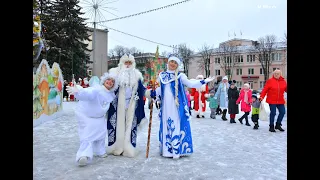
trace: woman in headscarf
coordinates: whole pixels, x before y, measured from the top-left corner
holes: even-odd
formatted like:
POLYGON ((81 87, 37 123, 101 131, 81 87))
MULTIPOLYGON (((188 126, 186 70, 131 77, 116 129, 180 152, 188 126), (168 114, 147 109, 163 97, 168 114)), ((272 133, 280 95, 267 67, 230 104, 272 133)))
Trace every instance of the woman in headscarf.
POLYGON ((228 91, 229 87, 228 78, 227 76, 224 76, 221 83, 220 83, 215 95, 215 96, 219 101, 220 108, 223 109, 222 112, 222 120, 226 121, 227 120, 226 115, 228 107, 228 91))
POLYGON ((285 108, 284 104, 285 104, 284 96, 284 92, 287 92, 287 84, 283 77, 282 78, 282 74, 280 70, 276 70, 273 72, 273 76, 269 79, 267 81, 260 95, 259 101, 260 100, 261 102, 267 94, 266 102, 269 104, 270 110, 270 118, 269 131, 271 132, 275 132, 275 128, 276 129, 280 131, 284 131, 281 126, 281 123, 283 119, 285 112, 285 108), (277 116, 276 126, 274 126, 274 120, 276 113, 276 109, 278 109, 279 113, 278 118, 277 116))

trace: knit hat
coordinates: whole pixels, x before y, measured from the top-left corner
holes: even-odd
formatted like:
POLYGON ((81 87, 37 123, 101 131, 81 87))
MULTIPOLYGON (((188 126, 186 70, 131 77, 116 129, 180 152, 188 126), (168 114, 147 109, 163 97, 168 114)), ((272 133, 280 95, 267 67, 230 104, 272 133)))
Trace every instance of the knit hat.
POLYGON ((252 94, 252 97, 256 98, 257 99, 258 99, 256 94, 252 94))

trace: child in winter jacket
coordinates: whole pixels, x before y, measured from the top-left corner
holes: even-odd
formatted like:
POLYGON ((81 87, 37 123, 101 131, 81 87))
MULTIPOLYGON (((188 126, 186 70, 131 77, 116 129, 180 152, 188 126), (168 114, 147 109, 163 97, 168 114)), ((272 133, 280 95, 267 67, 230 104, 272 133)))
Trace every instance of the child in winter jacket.
POLYGON ((217 98, 215 97, 214 96, 215 93, 214 90, 211 90, 210 93, 210 95, 206 101, 207 101, 209 102, 209 106, 211 111, 210 118, 215 119, 216 111, 216 110, 218 106, 217 98))
POLYGON ((248 121, 248 116, 251 110, 252 96, 252 91, 248 83, 246 83, 242 86, 244 87, 241 89, 239 97, 236 102, 238 105, 241 101, 241 112, 242 110, 245 114, 241 117, 237 120, 239 120, 241 124, 243 124, 242 121, 244 119, 246 120, 246 124, 244 125, 251 126, 248 121))
POLYGON ((251 118, 253 123, 254 123, 254 128, 252 129, 258 129, 259 125, 258 123, 259 115, 260 106, 261 102, 258 99, 256 94, 253 94, 252 97, 252 114, 251 118))

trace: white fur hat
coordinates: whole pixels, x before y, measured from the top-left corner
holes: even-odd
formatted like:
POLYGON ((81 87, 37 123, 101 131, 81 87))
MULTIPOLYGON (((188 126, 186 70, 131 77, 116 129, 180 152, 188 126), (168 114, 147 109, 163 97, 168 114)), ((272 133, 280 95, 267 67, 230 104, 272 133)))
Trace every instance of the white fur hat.
POLYGON ((228 77, 226 76, 224 76, 222 80, 228 80, 228 77))
POLYGON ((249 88, 250 88, 250 85, 247 83, 246 83, 242 86, 249 88))
POLYGON ((204 78, 204 76, 203 75, 199 75, 195 78, 198 80, 201 80, 199 79, 203 80, 204 78))
POLYGON ((181 63, 181 61, 178 57, 174 56, 170 56, 168 59, 168 62, 172 61, 171 60, 175 61, 178 65, 179 67, 181 63))
POLYGON ((133 56, 130 54, 124 54, 120 59, 120 63, 124 64, 126 61, 132 61, 130 62, 135 63, 135 59, 134 56, 133 56))
POLYGON ((102 85, 104 84, 106 80, 111 78, 114 79, 114 86, 108 91, 114 91, 118 88, 119 84, 119 82, 116 75, 114 74, 110 74, 106 72, 106 73, 103 74, 100 79, 100 84, 102 85))

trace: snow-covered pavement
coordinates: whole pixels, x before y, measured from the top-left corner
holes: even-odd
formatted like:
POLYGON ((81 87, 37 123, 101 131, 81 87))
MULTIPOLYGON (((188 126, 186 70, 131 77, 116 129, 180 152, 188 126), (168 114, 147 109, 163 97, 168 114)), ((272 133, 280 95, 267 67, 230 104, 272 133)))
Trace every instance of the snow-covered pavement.
MULTIPOLYGON (((191 157, 183 157, 179 159, 164 158, 159 155, 158 140, 158 135, 159 121, 157 117, 158 110, 154 109, 150 148, 148 160, 145 156, 147 140, 147 126, 138 136, 138 147, 140 154, 134 158, 130 158, 110 155, 105 159, 98 158, 94 159, 93 163, 85 167, 78 167, 75 162, 75 157, 79 144, 79 140, 77 132, 77 122, 75 119, 73 110, 77 102, 64 102, 64 109, 63 116, 54 120, 43 123, 33 129, 33 145, 34 151, 33 160, 33 174, 35 180, 122 180, 126 179, 141 180, 213 180, 287 180, 287 121, 285 116, 283 123, 283 127, 286 131, 273 133, 268 131, 268 121, 259 121, 260 125, 259 130, 253 130, 253 124, 250 118, 250 127, 240 124, 237 120, 243 113, 238 114, 236 120, 237 124, 230 124, 229 121, 222 121, 220 115, 214 120, 209 118, 210 109, 208 109, 204 118, 198 119, 193 117, 191 120, 191 126, 193 135, 194 153, 191 157)), ((146 114, 149 118, 149 111, 146 107, 146 114)))

